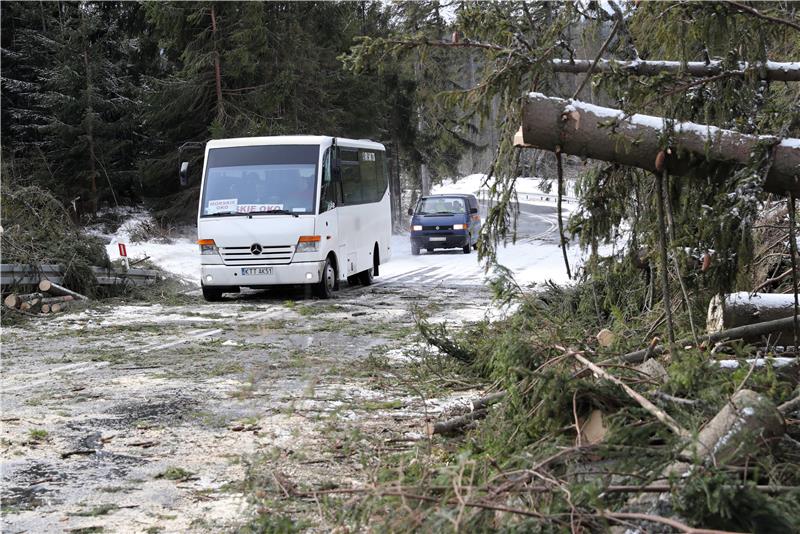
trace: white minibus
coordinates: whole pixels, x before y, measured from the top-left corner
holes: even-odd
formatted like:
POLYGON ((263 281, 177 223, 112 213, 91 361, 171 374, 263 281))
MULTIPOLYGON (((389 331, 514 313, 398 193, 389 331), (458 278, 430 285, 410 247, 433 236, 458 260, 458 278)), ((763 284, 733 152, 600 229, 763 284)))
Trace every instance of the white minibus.
MULTIPOLYGON (((206 144, 197 227, 201 258, 201 282, 204 299, 217 302, 225 292, 238 292, 241 287, 260 288, 277 285, 310 284, 320 298, 329 298, 342 281, 369 285, 391 255, 391 213, 385 152, 384 146, 376 142, 319 136, 277 136, 214 140, 206 144)), ((184 181, 187 166, 183 163, 181 170, 184 181)))

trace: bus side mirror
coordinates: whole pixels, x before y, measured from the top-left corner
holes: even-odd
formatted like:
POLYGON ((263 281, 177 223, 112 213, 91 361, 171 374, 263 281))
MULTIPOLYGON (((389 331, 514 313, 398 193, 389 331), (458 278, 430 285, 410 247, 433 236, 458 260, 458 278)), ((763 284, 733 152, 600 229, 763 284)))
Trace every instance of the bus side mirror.
POLYGON ((188 185, 188 170, 189 162, 185 161, 181 163, 179 173, 180 185, 184 187, 188 185))
POLYGON ((409 216, 412 216, 413 214, 413 210, 414 209, 410 208, 409 207, 407 212, 409 216))

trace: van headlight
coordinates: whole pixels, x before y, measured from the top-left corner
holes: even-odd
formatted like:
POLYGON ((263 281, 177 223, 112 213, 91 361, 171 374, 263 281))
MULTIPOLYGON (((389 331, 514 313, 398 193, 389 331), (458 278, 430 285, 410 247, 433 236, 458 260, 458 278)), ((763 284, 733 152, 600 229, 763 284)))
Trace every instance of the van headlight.
POLYGON ((217 255, 219 252, 214 240, 212 239, 202 239, 197 241, 197 242, 200 247, 200 251, 201 255, 217 255))
POLYGON ((422 231, 422 226, 420 225, 413 225, 412 228, 413 231, 422 231))
POLYGON ((310 252, 314 252, 318 251, 321 239, 320 235, 313 235, 311 236, 300 236, 295 250, 297 253, 310 252))
POLYGON ((454 224, 453 227, 454 230, 464 230, 466 229, 466 225, 464 224, 454 224))

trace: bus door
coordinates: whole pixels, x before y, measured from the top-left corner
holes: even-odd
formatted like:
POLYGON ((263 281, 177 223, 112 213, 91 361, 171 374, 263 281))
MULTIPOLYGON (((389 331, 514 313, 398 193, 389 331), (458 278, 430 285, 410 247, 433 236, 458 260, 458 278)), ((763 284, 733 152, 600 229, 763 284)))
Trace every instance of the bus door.
POLYGON ((340 279, 346 272, 345 256, 340 255, 339 246, 345 241, 339 230, 339 214, 342 203, 341 181, 333 171, 335 147, 327 148, 323 157, 323 161, 319 201, 318 215, 316 219, 316 233, 321 236, 321 250, 326 253, 332 249, 337 255, 339 274, 340 279))

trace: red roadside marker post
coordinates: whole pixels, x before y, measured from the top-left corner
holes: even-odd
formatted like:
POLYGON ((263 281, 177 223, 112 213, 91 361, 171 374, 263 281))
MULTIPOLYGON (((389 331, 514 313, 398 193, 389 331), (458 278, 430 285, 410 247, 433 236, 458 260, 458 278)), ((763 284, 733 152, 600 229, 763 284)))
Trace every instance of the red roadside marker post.
POLYGON ((127 255, 126 245, 122 243, 118 243, 119 252, 120 256, 124 259, 124 263, 127 271, 129 268, 129 261, 127 255))

